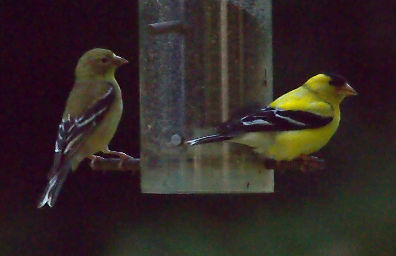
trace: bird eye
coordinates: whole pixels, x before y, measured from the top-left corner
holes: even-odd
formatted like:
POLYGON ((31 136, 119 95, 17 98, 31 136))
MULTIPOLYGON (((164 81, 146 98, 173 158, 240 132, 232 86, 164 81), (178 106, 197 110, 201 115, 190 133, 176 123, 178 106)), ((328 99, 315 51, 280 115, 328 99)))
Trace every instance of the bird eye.
POLYGON ((108 58, 102 58, 99 60, 103 63, 107 63, 108 62, 108 58))

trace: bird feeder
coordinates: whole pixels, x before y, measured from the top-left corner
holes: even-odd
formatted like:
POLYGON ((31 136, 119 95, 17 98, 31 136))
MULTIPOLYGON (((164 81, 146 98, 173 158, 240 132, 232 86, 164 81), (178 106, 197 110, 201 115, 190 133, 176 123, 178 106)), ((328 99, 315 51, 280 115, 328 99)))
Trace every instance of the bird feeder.
POLYGON ((267 0, 160 0, 139 0, 140 44, 140 83, 141 167, 141 189, 143 193, 175 194, 180 193, 264 193, 273 192, 274 186, 273 170, 265 169, 262 158, 246 146, 224 142, 200 145, 191 147, 182 144, 185 140, 214 133, 217 125, 231 117, 241 109, 255 105, 264 106, 272 100, 272 50, 271 1, 267 0))

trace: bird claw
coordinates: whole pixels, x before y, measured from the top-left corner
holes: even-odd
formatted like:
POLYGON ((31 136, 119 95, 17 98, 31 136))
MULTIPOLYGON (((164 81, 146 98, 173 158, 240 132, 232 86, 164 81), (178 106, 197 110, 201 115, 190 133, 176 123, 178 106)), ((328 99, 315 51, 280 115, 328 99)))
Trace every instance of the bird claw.
POLYGON ((124 170, 125 163, 130 159, 132 158, 132 157, 122 152, 117 151, 113 151, 109 150, 104 152, 105 154, 109 154, 114 155, 119 157, 120 161, 118 162, 118 166, 117 166, 119 170, 124 170))
POLYGON ((127 162, 130 157, 131 156, 129 156, 125 154, 125 156, 121 156, 121 155, 119 156, 120 160, 118 164, 118 168, 121 170, 125 169, 124 168, 125 163, 127 162))
POLYGON ((318 170, 323 170, 325 167, 325 161, 322 159, 318 157, 305 155, 301 155, 298 160, 300 160, 301 161, 300 166, 300 171, 305 172, 313 171, 318 170))
POLYGON ((90 165, 91 169, 95 170, 96 168, 95 164, 96 162, 96 161, 100 160, 104 160, 104 158, 99 156, 93 155, 88 158, 91 159, 91 161, 89 165, 90 165))

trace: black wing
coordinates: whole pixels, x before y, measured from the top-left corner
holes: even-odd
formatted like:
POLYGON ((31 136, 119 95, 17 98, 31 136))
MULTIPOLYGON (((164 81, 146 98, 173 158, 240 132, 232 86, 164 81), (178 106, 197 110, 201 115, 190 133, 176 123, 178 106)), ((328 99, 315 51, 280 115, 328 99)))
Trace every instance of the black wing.
POLYGON ((114 87, 111 85, 103 97, 101 98, 84 113, 84 115, 76 117, 71 117, 70 115, 63 119, 59 125, 58 136, 55 145, 55 154, 53 166, 48 177, 52 177, 63 164, 66 161, 74 154, 84 140, 85 135, 91 131, 103 118, 105 114, 109 109, 115 98, 115 94, 114 87))
POLYGON ((269 107, 267 107, 258 111, 241 117, 241 118, 228 121, 219 126, 218 129, 219 134, 226 135, 236 135, 243 132, 273 131, 286 131, 307 129, 314 128, 318 128, 326 125, 332 121, 333 117, 325 117, 312 113, 303 111, 285 110, 269 107))

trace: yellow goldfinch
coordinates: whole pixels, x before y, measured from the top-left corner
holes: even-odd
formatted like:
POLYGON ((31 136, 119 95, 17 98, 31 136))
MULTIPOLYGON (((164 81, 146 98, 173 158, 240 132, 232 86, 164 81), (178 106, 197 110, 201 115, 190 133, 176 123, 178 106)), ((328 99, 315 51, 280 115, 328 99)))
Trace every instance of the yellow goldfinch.
POLYGON ((38 204, 38 208, 42 208, 47 203, 51 208, 55 203, 61 188, 69 172, 76 169, 81 161, 86 158, 95 159, 94 153, 100 152, 117 155, 121 158, 128 156, 123 153, 109 150, 108 145, 117 129, 122 113, 123 106, 121 92, 120 88, 114 76, 117 68, 118 67, 129 62, 127 60, 114 54, 111 50, 96 48, 85 52, 79 60, 75 70, 75 83, 66 103, 66 107, 59 128, 55 146, 55 153, 53 165, 48 176, 48 183, 42 195, 38 204))
POLYGON ((187 141, 186 144, 193 145, 229 140, 228 141, 250 146, 257 152, 269 158, 279 161, 284 160, 288 161, 305 156, 317 151, 327 144, 338 128, 340 120, 340 104, 346 96, 357 95, 357 93, 347 82, 344 77, 334 74, 318 74, 307 81, 301 86, 285 94, 274 101, 268 106, 258 110, 228 121, 221 124, 217 129, 217 133, 187 141))

